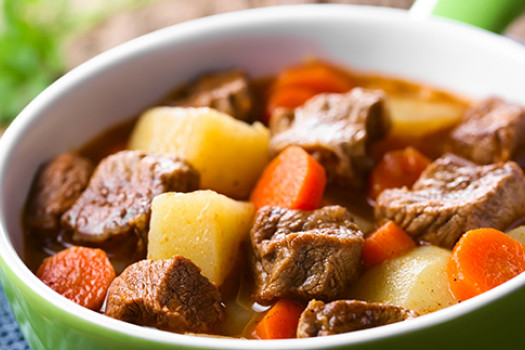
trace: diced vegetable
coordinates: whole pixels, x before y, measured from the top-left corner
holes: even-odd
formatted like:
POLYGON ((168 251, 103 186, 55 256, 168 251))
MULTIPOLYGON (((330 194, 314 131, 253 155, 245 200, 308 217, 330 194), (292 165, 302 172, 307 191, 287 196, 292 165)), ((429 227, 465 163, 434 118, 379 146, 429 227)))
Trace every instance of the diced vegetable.
POLYGON ((279 339, 294 338, 296 337, 297 327, 300 316, 305 307, 291 300, 283 299, 278 301, 267 311, 262 320, 258 322, 254 329, 253 335, 257 338, 262 339, 279 339))
POLYGON ((512 238, 522 243, 523 244, 525 244, 525 225, 521 225, 507 232, 507 235, 512 238))
POLYGON ((45 259, 40 266, 36 275, 47 285, 58 293, 84 307, 97 311, 100 309, 104 301, 109 286, 115 277, 115 272, 105 252, 100 249, 74 246, 45 259))
POLYGON ((132 133, 128 148, 155 152, 176 154, 191 163, 201 173, 201 188, 211 189, 237 199, 243 199, 248 196, 263 169, 269 160, 269 130, 258 122, 251 125, 235 119, 228 115, 209 108, 156 107, 150 110, 141 116, 132 133))
POLYGON ((462 236, 455 246, 447 266, 447 273, 451 290, 458 300, 463 301, 489 290, 507 281, 525 271, 525 245, 510 237, 501 231, 489 228, 483 228, 469 231, 462 236))
POLYGON ((350 296, 356 299, 372 302, 380 302, 402 307, 424 314, 438 310, 457 303, 448 286, 446 267, 451 251, 435 246, 418 246, 407 253, 388 260, 367 270, 358 281, 350 296))
POLYGON ((319 205, 323 195, 326 182, 326 174, 324 168, 312 157, 304 150, 297 146, 290 146, 283 151, 275 158, 268 165, 264 170, 251 195, 250 199, 255 205, 256 209, 266 206, 276 206, 290 209, 315 210, 319 205))
POLYGON ((301 65, 287 68, 279 74, 272 88, 267 107, 267 115, 271 116, 274 110, 278 107, 283 107, 294 108, 301 105, 313 96, 319 93, 326 92, 342 93, 348 91, 354 86, 349 77, 340 72, 336 69, 324 63, 318 62, 308 62, 301 65))
POLYGON ((388 221, 366 238, 362 250, 362 259, 365 268, 368 268, 381 262, 395 257, 407 252, 411 249, 415 247, 415 242, 408 234, 393 221, 388 221))
POLYGON ((408 147, 402 150, 396 150, 385 153, 381 160, 371 171, 369 182, 369 197, 374 200, 382 191, 389 188, 397 188, 405 186, 410 187, 414 184, 422 172, 432 161, 412 147, 408 147))
POLYGON ((465 104, 462 104, 455 101, 438 100, 436 101, 419 98, 389 95, 389 108, 391 113, 392 123, 392 133, 398 136, 409 137, 422 137, 454 126, 461 120, 466 108, 465 104))
POLYGON ((165 193, 155 197, 152 203, 152 210, 150 222, 150 230, 148 234, 148 248, 147 256, 151 259, 167 259, 179 254, 189 259, 202 270, 202 274, 219 287, 237 261, 241 243, 249 233, 254 209, 251 203, 234 200, 210 190, 187 193, 165 193))

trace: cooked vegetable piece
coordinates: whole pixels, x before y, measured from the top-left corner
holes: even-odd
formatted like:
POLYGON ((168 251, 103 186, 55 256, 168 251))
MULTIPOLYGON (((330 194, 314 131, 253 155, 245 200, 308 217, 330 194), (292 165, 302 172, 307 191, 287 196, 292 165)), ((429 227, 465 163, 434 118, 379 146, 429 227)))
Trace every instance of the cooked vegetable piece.
POLYGON ((294 108, 303 104, 309 99, 317 94, 316 91, 308 88, 299 87, 295 86, 295 87, 282 88, 275 91, 270 97, 268 103, 268 115, 271 116, 275 110, 275 109, 279 107, 294 108))
POLYGON ((365 269, 384 261, 400 255, 407 252, 411 249, 415 247, 415 242, 408 234, 393 221, 388 221, 381 226, 365 239, 362 252, 362 258, 365 269))
POLYGON ((166 193, 155 197, 152 203, 152 212, 148 237, 148 251, 147 255, 149 259, 167 259, 179 254, 189 259, 201 269, 203 275, 218 286, 222 284, 238 257, 241 241, 247 237, 250 229, 254 209, 252 203, 236 201, 225 196, 209 190, 184 193, 166 193))
POLYGON ((262 319, 256 325, 253 333, 254 337, 261 339, 278 339, 295 338, 299 319, 305 307, 289 299, 281 299, 276 302, 266 313, 262 319))
POLYGON ((460 302, 478 295, 495 287, 507 281, 525 271, 525 245, 498 230, 487 228, 483 228, 469 231, 461 236, 454 249, 447 265, 447 273, 451 291, 460 302))
POLYGON ((101 308, 108 289, 115 276, 115 272, 105 252, 100 249, 74 246, 45 259, 40 266, 36 274, 43 282, 58 293, 84 307, 97 311, 101 308))
POLYGON ((305 151, 301 148, 296 146, 290 146, 273 159, 264 170, 251 195, 250 199, 254 204, 257 209, 266 206, 276 206, 290 209, 315 210, 319 205, 323 195, 326 182, 326 176, 324 168, 312 157, 305 151))
POLYGON ((415 98, 412 96, 406 96, 389 94, 389 107, 392 119, 392 133, 397 136, 406 137, 424 137, 443 130, 446 130, 456 125, 461 119, 466 109, 466 104, 459 100, 455 100, 450 98, 432 99, 432 94, 427 98, 423 97, 415 98))
POLYGON ((156 107, 148 111, 141 116, 130 138, 129 148, 162 153, 172 153, 185 159, 195 167, 201 175, 201 188, 211 189, 237 199, 243 199, 248 196, 263 169, 269 160, 269 131, 260 123, 249 124, 235 119, 228 115, 209 108, 156 107))
POLYGON ((507 232, 507 235, 512 238, 522 243, 523 244, 525 244, 525 225, 521 225, 507 232))
POLYGON ((351 292, 349 297, 370 302, 379 302, 401 307, 415 311, 419 314, 430 313, 457 303, 449 288, 446 271, 446 267, 450 254, 449 250, 434 246, 418 246, 407 253, 388 260, 367 270, 358 281, 355 288, 351 292))
POLYGON ((396 150, 385 153, 381 160, 372 170, 370 174, 369 187, 369 197, 374 200, 384 190, 390 188, 400 188, 404 186, 411 187, 416 181, 422 172, 432 161, 412 147, 408 147, 402 150, 396 150))
POLYGON ((318 62, 308 62, 301 65, 290 67, 282 71, 278 76, 273 86, 267 107, 267 115, 271 116, 276 108, 283 107, 294 108, 301 105, 313 96, 319 93, 326 92, 342 93, 351 89, 354 85, 349 78, 334 68, 324 63, 318 62))

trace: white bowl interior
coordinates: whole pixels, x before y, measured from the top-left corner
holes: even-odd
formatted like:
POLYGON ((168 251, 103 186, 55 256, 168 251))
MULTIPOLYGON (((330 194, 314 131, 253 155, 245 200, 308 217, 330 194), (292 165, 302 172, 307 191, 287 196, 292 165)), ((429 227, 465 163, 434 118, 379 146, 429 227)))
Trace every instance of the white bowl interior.
MULTIPOLYGON (((0 252, 11 268, 33 288, 42 288, 42 284, 34 277, 17 256, 23 253, 20 214, 32 179, 39 165, 59 152, 78 147, 110 126, 135 116, 163 96, 174 87, 204 72, 229 67, 243 67, 253 76, 264 76, 276 72, 285 65, 297 62, 309 55, 360 70, 384 73, 432 84, 472 97, 479 97, 496 94, 525 105, 525 49, 516 43, 482 31, 442 20, 413 20, 404 11, 374 8, 333 5, 329 6, 293 6, 261 9, 206 18, 165 29, 130 42, 106 53, 79 67, 58 81, 28 106, 11 126, 0 142, 0 174, 1 186, 0 213, 4 230, 10 235, 1 237, 0 252)), ((121 324, 99 315, 86 314, 80 307, 71 307, 71 312, 130 334, 140 332, 143 336, 178 342, 181 338, 159 331, 121 324)), ((385 336, 403 327, 396 325, 354 335, 336 336, 334 345, 366 339, 368 335, 385 336)), ((243 343, 201 338, 192 344, 210 347, 243 348, 243 343)), ((444 316, 429 317, 414 325, 412 330, 453 316, 452 311, 444 316)), ((286 343, 288 348, 313 348, 322 343, 314 339, 309 342, 286 343)), ((62 299, 44 290, 42 295, 58 306, 64 305, 62 299)), ((261 349, 269 345, 251 342, 250 348, 261 349)), ((525 282, 521 279, 510 288, 517 288, 525 282)), ((499 297, 498 293, 492 293, 486 299, 499 297)))

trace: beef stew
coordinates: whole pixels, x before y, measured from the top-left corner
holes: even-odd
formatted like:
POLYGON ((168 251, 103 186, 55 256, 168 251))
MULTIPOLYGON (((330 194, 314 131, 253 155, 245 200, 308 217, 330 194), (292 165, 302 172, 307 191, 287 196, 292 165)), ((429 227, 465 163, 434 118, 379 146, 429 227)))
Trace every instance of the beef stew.
MULTIPOLYGON (((359 280, 376 268, 364 269, 362 248, 385 220, 397 223, 416 243, 415 251, 430 244, 440 246, 439 254, 447 254, 467 230, 489 227, 505 231, 525 216, 525 181, 521 167, 512 161, 522 147, 515 140, 504 156, 477 164, 463 158, 457 142, 472 118, 483 110, 466 99, 426 86, 392 78, 353 73, 318 61, 294 67, 294 74, 320 69, 331 73, 302 81, 283 73, 270 79, 251 80, 238 70, 205 76, 172 94, 159 107, 128 123, 116 127, 76 152, 60 155, 42 167, 36 177, 23 217, 26 249, 25 261, 35 272, 43 259, 67 247, 79 245, 104 249, 119 276, 110 285, 106 307, 99 311, 120 320, 180 333, 202 333, 232 337, 265 338, 253 330, 264 321, 269 307, 278 300, 292 299, 304 308, 295 336, 329 335, 401 321, 429 312, 360 295, 358 300, 359 280), (289 186, 291 193, 267 192, 276 198, 284 196, 308 197, 311 186, 324 189, 320 205, 313 210, 272 205, 254 209, 249 196, 264 170, 279 182, 294 174, 277 172, 276 156, 294 145, 303 148, 308 163, 293 163, 302 180, 289 186), (385 190, 375 199, 370 194, 370 172, 387 153, 411 146, 425 155, 432 163, 415 174, 416 183, 385 190), (94 171, 87 164, 69 188, 47 187, 49 174, 66 167, 55 160, 68 157, 96 164, 94 171), (320 330, 311 333, 313 313, 328 313, 346 325, 333 327, 320 323, 320 330), (198 147, 212 150, 227 160, 215 169, 202 160, 198 147), (371 322, 353 327, 346 320, 357 318, 372 311, 371 322), (317 178, 325 177, 327 182, 309 182, 312 162, 321 166, 317 178), (241 164, 257 175, 240 186, 238 173, 244 179, 254 175, 232 164, 241 164), (67 192, 66 202, 56 206, 53 194, 67 192), (218 126, 210 129, 197 127, 194 118, 218 126), (190 232, 196 234, 179 240, 169 237, 190 232), (226 145, 229 139, 238 147, 231 151, 226 145), (173 142, 172 133, 187 133, 173 142), (223 125, 235 132, 221 134, 223 125), (334 83, 333 76, 341 77, 345 83, 334 83), (333 91, 348 86, 350 91, 333 91), (294 96, 283 102, 282 95, 294 96)), ((429 259, 436 274, 432 278, 446 281, 446 259, 429 259)), ((525 123, 519 107, 502 107, 514 124, 525 123)), ((412 170, 402 159, 387 166, 389 172, 412 170)), ((447 301, 454 298, 446 288, 440 287, 447 301)), ((73 176, 59 170, 63 178, 73 176)))

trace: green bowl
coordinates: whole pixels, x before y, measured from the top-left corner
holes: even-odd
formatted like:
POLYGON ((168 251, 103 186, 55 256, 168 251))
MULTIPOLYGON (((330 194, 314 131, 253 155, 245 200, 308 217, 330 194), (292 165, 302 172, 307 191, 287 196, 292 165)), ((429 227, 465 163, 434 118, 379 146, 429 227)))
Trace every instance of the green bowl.
POLYGON ((496 94, 525 105, 525 47, 507 38, 448 20, 415 18, 405 11, 381 8, 338 5, 301 5, 260 9, 209 17, 177 25, 134 40, 101 55, 65 75, 34 100, 14 121, 0 141, 0 278, 13 312, 28 343, 35 349, 274 349, 318 349, 325 348, 370 349, 393 348, 414 349, 511 348, 525 340, 525 274, 520 276, 482 295, 452 307, 407 322, 323 338, 265 341, 185 336, 120 322, 79 306, 55 293, 34 276, 23 262, 23 238, 20 222, 21 211, 34 174, 40 164, 61 151, 77 148, 109 127, 133 117, 152 104, 174 87, 205 71, 243 66, 252 76, 263 76, 274 73, 284 66, 296 62, 309 55, 362 70, 388 74, 428 83, 475 98, 496 94))

